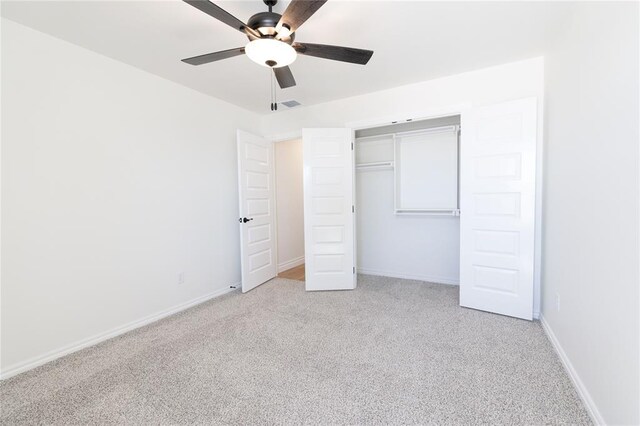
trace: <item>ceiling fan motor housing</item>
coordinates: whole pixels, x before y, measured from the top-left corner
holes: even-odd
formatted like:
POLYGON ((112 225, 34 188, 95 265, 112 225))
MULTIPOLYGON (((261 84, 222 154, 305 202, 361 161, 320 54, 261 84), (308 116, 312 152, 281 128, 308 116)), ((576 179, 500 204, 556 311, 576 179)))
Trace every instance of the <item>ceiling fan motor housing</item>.
MULTIPOLYGON (((257 31, 266 38, 274 38, 277 34, 275 29, 281 17, 281 15, 274 12, 260 12, 250 17, 246 25, 257 31)), ((289 44, 293 44, 295 33, 291 33, 285 37, 279 37, 278 40, 289 44)))

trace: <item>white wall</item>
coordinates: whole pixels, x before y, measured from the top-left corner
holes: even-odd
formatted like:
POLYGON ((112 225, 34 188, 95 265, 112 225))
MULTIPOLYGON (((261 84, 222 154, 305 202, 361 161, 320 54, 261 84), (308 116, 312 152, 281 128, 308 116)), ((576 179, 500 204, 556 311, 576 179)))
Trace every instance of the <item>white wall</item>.
POLYGON ((274 145, 275 152, 276 184, 277 226, 278 243, 277 247, 278 259, 278 271, 281 272, 304 263, 304 216, 303 193, 303 152, 301 139, 279 142, 274 145))
MULTIPOLYGON (((387 124, 395 120, 404 120, 408 118, 422 118, 433 115, 452 114, 459 112, 459 107, 466 104, 479 105, 490 104, 533 96, 539 98, 539 117, 542 113, 542 102, 544 94, 544 62, 541 57, 423 82, 322 104, 280 112, 262 117, 262 133, 274 139, 283 139, 300 136, 302 127, 360 127, 379 119, 387 124)), ((426 250, 422 254, 421 260, 430 262, 434 265, 447 265, 446 271, 452 270, 452 265, 457 264, 459 255, 459 234, 455 220, 446 222, 447 230, 443 229, 443 218, 434 217, 424 221, 421 230, 429 240, 425 241, 426 250), (442 246, 443 250, 437 250, 436 246, 442 246)), ((542 153, 542 120, 539 120, 539 146, 542 153)), ((539 301, 536 296, 533 310, 538 311, 539 301)), ((434 270, 433 275, 443 272, 434 270)))
POLYGON ((459 242, 460 222, 458 217, 445 216, 396 215, 394 211, 394 183, 393 170, 382 170, 378 171, 360 171, 356 173, 358 271, 378 275, 398 277, 447 284, 459 284, 459 259, 460 253, 459 242))
POLYGON ((442 110, 449 112, 450 107, 470 102, 476 105, 496 103, 521 98, 535 96, 542 98, 544 91, 543 82, 544 74, 543 70, 544 62, 541 57, 436 79, 321 104, 282 111, 262 116, 262 133, 275 139, 283 139, 300 136, 302 127, 323 127, 356 125, 381 118, 386 120, 388 125, 393 120, 403 120, 407 118, 415 118, 416 113, 437 113, 442 110))
POLYGON ((2 25, 2 214, 1 366, 3 374, 12 374, 80 344, 182 304, 223 292, 240 279, 237 215, 236 127, 246 128, 259 120, 254 114, 4 19, 2 25), (185 283, 178 284, 178 273, 184 272, 185 283))
POLYGON ((546 137, 543 258, 543 318, 565 357, 596 419, 612 425, 640 425, 639 404, 639 264, 639 130, 638 3, 584 3, 579 5, 577 14, 568 22, 563 35, 551 46, 545 61, 546 137), (558 311, 556 297, 561 300, 558 311))

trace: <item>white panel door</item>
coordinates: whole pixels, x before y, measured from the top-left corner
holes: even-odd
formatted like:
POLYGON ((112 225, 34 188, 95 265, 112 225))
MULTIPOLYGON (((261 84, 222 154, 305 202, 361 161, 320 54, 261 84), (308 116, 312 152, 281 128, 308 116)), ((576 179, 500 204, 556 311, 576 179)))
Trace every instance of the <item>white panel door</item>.
POLYGON ((240 218, 242 289, 243 293, 252 289, 276 276, 275 206, 275 189, 273 153, 272 143, 260 137, 238 130, 237 136, 238 152, 239 187, 239 204, 240 218))
POLYGON ((473 109, 463 115, 461 147, 461 241, 460 277, 460 305, 466 307, 531 320, 533 315, 536 149, 536 98, 530 98, 516 101, 473 109))
POLYGON ((304 185, 304 218, 306 290, 337 290, 354 289, 356 285, 355 263, 354 190, 353 136, 352 129, 339 128, 335 129, 303 129, 304 185))

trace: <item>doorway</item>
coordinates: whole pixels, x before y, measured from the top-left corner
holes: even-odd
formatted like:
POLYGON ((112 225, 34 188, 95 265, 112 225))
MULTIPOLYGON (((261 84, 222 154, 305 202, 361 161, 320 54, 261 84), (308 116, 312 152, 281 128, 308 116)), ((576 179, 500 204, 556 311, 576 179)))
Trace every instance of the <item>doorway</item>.
POLYGON ((304 248, 304 214, 303 191, 303 147, 301 138, 274 142, 276 201, 277 267, 278 277, 300 281, 305 281, 304 248))

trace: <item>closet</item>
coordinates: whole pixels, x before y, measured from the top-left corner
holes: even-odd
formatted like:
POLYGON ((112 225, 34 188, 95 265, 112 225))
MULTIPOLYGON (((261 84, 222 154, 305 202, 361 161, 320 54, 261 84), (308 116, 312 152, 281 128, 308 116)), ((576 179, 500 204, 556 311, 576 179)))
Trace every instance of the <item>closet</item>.
POLYGON ((355 135, 357 256, 358 270, 362 273, 458 285, 459 279, 460 236, 459 205, 459 133, 460 115, 426 120, 412 121, 355 131, 355 135))

